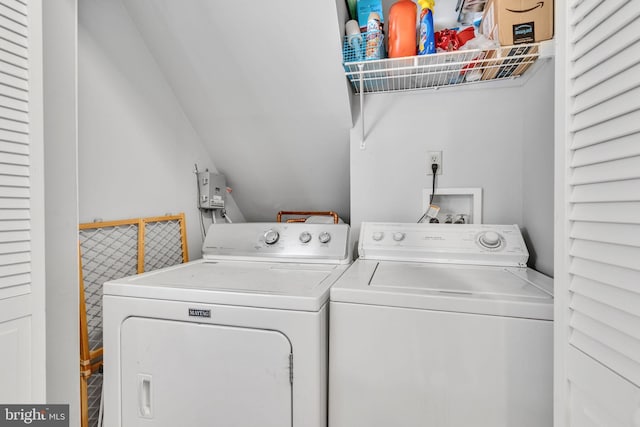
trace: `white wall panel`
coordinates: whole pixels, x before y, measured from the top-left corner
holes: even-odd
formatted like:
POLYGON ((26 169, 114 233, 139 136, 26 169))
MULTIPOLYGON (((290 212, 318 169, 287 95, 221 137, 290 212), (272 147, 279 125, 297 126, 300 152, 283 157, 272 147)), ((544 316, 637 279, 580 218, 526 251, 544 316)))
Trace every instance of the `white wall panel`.
POLYGON ((360 150, 361 128, 358 121, 351 132, 351 224, 356 234, 361 221, 387 221, 416 222, 423 213, 421 193, 424 188, 431 188, 431 175, 427 175, 427 151, 443 151, 443 174, 437 176, 437 187, 481 187, 483 191, 483 222, 517 224, 526 230, 533 265, 546 274, 553 275, 553 114, 553 66, 546 64, 534 74, 525 86, 507 87, 488 85, 482 87, 390 94, 374 94, 365 97, 366 149, 360 150))
MULTIPOLYGON (((185 213, 190 259, 200 258, 202 243, 197 198, 196 178, 193 172, 196 162, 201 170, 217 171, 214 162, 205 148, 204 141, 182 109, 180 102, 120 1, 103 2, 90 0, 79 3, 79 178, 79 209, 81 222, 91 222, 96 218, 107 220, 185 213)), ((227 211, 233 221, 241 222, 245 219, 235 204, 233 196, 229 195, 227 211)), ((227 176, 228 185, 233 187, 233 180, 227 176)), ((255 157, 245 152, 247 158, 255 157)), ((205 219, 205 226, 211 222, 205 219)))

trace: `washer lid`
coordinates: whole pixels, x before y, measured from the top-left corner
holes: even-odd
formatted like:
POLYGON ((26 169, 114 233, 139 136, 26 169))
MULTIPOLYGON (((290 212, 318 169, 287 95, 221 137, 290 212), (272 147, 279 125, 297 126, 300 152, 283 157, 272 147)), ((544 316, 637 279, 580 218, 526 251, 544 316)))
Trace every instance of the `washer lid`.
POLYGON ((331 291, 331 301, 345 302, 420 309, 551 320, 553 315, 552 279, 527 268, 477 266, 463 265, 363 260, 359 259, 353 265, 334 286, 331 291))
POLYGON ((204 262, 200 260, 189 263, 108 282, 104 286, 104 294, 109 295, 218 304, 222 304, 310 311, 318 311, 327 300, 330 286, 346 270, 346 265, 274 263, 229 261, 223 262, 204 262))

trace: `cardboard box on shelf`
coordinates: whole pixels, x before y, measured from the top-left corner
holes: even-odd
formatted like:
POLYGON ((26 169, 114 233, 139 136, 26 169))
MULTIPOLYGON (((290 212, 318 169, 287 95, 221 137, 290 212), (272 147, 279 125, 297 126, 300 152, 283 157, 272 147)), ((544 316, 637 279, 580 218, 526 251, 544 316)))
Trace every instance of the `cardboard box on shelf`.
POLYGON ((525 43, 533 43, 553 38, 554 0, 539 1, 535 0, 489 0, 485 7, 481 24, 481 32, 490 39, 497 40, 503 46, 525 43))
POLYGON ((485 59, 483 62, 484 72, 483 70, 482 80, 486 80, 501 79, 520 76, 537 60, 539 54, 537 45, 531 46, 522 46, 502 47, 494 50, 488 51, 485 59))

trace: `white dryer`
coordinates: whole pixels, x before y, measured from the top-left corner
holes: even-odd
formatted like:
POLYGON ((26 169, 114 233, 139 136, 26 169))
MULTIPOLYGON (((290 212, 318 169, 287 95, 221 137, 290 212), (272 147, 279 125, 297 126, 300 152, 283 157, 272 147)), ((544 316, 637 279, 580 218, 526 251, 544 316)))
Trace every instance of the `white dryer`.
POLYGON ((217 224, 210 227, 203 246, 204 259, 104 284, 104 305, 105 427, 154 426, 264 426, 325 427, 327 422, 328 304, 330 286, 340 277, 351 262, 348 224, 247 223, 243 224, 217 224))
POLYGON ((553 397, 552 377, 553 299, 551 279, 527 267, 528 253, 518 226, 427 224, 362 223, 359 245, 359 258, 332 288, 330 307, 330 362, 329 427, 408 427, 427 426, 448 427, 550 427, 553 423, 552 411, 553 397))

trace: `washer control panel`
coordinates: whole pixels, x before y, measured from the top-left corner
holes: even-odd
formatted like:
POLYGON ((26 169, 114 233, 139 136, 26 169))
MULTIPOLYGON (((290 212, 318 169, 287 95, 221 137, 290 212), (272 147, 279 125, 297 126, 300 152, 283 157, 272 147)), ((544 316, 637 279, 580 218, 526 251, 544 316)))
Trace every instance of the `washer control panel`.
POLYGON ((212 224, 207 233, 203 248, 203 257, 207 260, 236 259, 241 260, 254 259, 258 261, 263 260, 276 260, 280 262, 319 262, 346 263, 351 261, 352 253, 349 236, 351 228, 346 224, 273 223, 235 223, 233 224, 212 224))
POLYGON ((517 266, 526 266, 529 254, 518 225, 441 224, 389 223, 366 223, 362 224, 359 242, 359 256, 364 259, 397 260, 486 265, 517 266))

